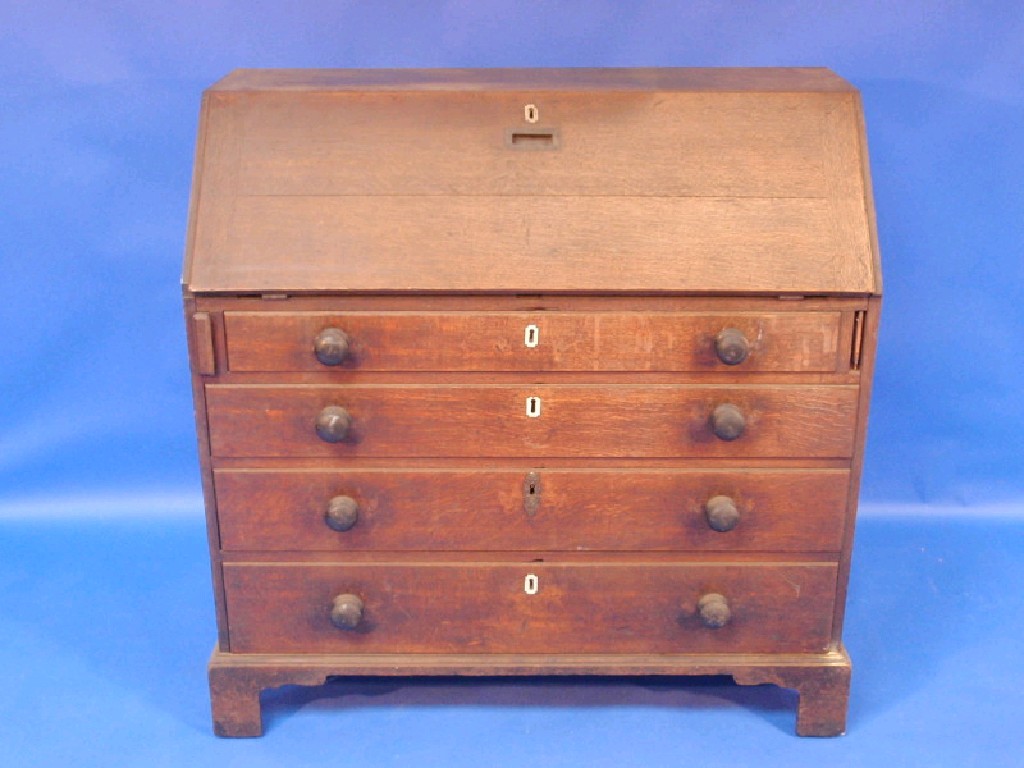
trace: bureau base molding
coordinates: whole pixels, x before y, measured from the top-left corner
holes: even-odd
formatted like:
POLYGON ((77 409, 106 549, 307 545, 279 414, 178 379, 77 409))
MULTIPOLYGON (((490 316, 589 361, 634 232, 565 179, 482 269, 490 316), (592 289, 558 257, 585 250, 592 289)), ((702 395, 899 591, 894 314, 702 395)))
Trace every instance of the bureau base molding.
POLYGON ((799 697, 796 731, 801 736, 838 736, 845 732, 851 669, 850 657, 842 648, 823 654, 644 655, 600 654, 567 655, 521 654, 483 655, 475 654, 361 654, 329 655, 233 654, 215 649, 208 666, 214 731, 222 737, 255 737, 263 734, 260 691, 287 685, 319 686, 332 677, 386 676, 621 675, 656 675, 689 676, 729 675, 740 685, 772 684, 797 691, 799 697))

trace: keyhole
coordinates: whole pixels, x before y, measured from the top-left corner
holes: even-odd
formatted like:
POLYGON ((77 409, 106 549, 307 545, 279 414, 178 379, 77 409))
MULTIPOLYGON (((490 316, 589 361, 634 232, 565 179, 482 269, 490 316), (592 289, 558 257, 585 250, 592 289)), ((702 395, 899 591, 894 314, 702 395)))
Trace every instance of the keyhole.
POLYGON ((539 589, 539 577, 533 574, 529 574, 525 576, 524 583, 524 592, 528 595, 534 595, 538 593, 539 589))
POLYGON ((531 324, 526 326, 524 343, 527 348, 536 348, 539 344, 539 327, 533 324, 531 324))
POLYGON ((528 417, 535 418, 539 417, 541 413, 541 399, 538 397, 528 397, 526 400, 526 412, 528 417))
POLYGON ((530 123, 536 123, 539 119, 539 111, 535 104, 527 104, 524 108, 524 112, 525 120, 530 123))

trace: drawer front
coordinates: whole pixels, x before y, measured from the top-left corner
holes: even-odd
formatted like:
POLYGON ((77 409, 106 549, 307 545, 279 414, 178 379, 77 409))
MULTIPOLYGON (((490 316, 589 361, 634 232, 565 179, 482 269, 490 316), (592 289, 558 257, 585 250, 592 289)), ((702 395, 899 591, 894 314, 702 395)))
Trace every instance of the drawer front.
POLYGON ((635 563, 569 564, 528 562, 520 563, 319 564, 297 565, 230 563, 223 567, 232 652, 279 653, 601 653, 824 652, 829 642, 837 568, 831 563, 759 565, 664 564, 635 563), (724 627, 706 627, 697 606, 710 593, 725 596, 730 616, 724 627), (361 614, 346 613, 357 626, 339 630, 330 617, 337 595, 356 595, 362 603, 361 614))
POLYGON ((701 387, 678 385, 642 386, 569 386, 524 384, 515 386, 408 386, 208 385, 206 389, 212 454, 219 457, 671 457, 849 457, 852 451, 858 387, 852 386, 701 387), (343 408, 351 422, 341 442, 326 442, 317 435, 316 424, 325 408, 343 408), (746 423, 741 435, 729 441, 715 436, 711 419, 720 405, 734 405, 746 423))
POLYGON ((503 313, 229 312, 224 315, 230 370, 242 372, 361 370, 372 371, 625 371, 833 372, 837 369, 841 313, 835 311, 762 313, 573 313, 569 312, 503 313), (319 334, 331 328, 344 332, 349 348, 340 363, 323 364, 313 352, 319 334), (720 334, 728 329, 739 331, 748 351, 744 360, 725 365, 718 354, 729 355, 724 341, 715 344, 720 334))
POLYGON ((356 469, 335 470, 218 470, 214 473, 222 549, 229 551, 473 550, 478 551, 527 550, 635 550, 782 551, 839 552, 850 474, 845 470, 735 470, 725 471, 536 469, 528 476, 526 470, 356 469), (330 526, 327 521, 332 498, 336 500, 330 526), (731 500, 736 517, 721 497, 731 500))

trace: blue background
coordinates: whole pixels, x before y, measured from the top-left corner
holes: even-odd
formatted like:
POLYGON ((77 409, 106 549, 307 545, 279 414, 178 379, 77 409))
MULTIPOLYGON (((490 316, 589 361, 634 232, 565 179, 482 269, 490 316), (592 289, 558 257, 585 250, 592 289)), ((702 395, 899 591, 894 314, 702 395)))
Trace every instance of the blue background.
POLYGON ((311 765, 320 755, 308 734, 329 740, 349 721, 371 735, 360 756, 377 764, 466 759, 554 765, 653 762, 728 733, 737 751, 791 763, 802 756, 862 765, 870 754, 916 754, 932 764, 1020 765, 1024 758, 1000 704, 1022 701, 1020 574, 1024 568, 1024 363, 1024 10, 1020 3, 765 3, 551 2, 345 3, 185 2, 150 4, 0 0, 0 345, 0 683, 0 743, 21 744, 36 765, 88 741, 82 764, 109 764, 122 752, 150 764, 199 764, 206 757, 274 763, 294 749, 311 765), (770 689, 643 687, 614 683, 470 686, 368 684, 353 702, 282 693, 266 739, 243 746, 208 737, 202 667, 213 633, 188 374, 178 286, 200 91, 234 67, 639 66, 829 66, 863 90, 885 280, 885 300, 847 636, 857 667, 849 737, 820 746, 789 738, 792 699, 770 689), (614 734, 629 736, 635 752, 616 752, 614 734))

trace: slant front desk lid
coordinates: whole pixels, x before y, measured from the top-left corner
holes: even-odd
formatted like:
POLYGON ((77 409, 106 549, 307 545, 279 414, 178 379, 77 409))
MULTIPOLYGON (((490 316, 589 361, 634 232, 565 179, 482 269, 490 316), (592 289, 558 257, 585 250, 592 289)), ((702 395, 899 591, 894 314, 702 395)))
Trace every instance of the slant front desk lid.
POLYGON ((191 292, 566 292, 879 294, 880 281, 859 93, 825 69, 575 69, 567 70, 241 70, 207 90, 203 100, 184 280, 191 292))

